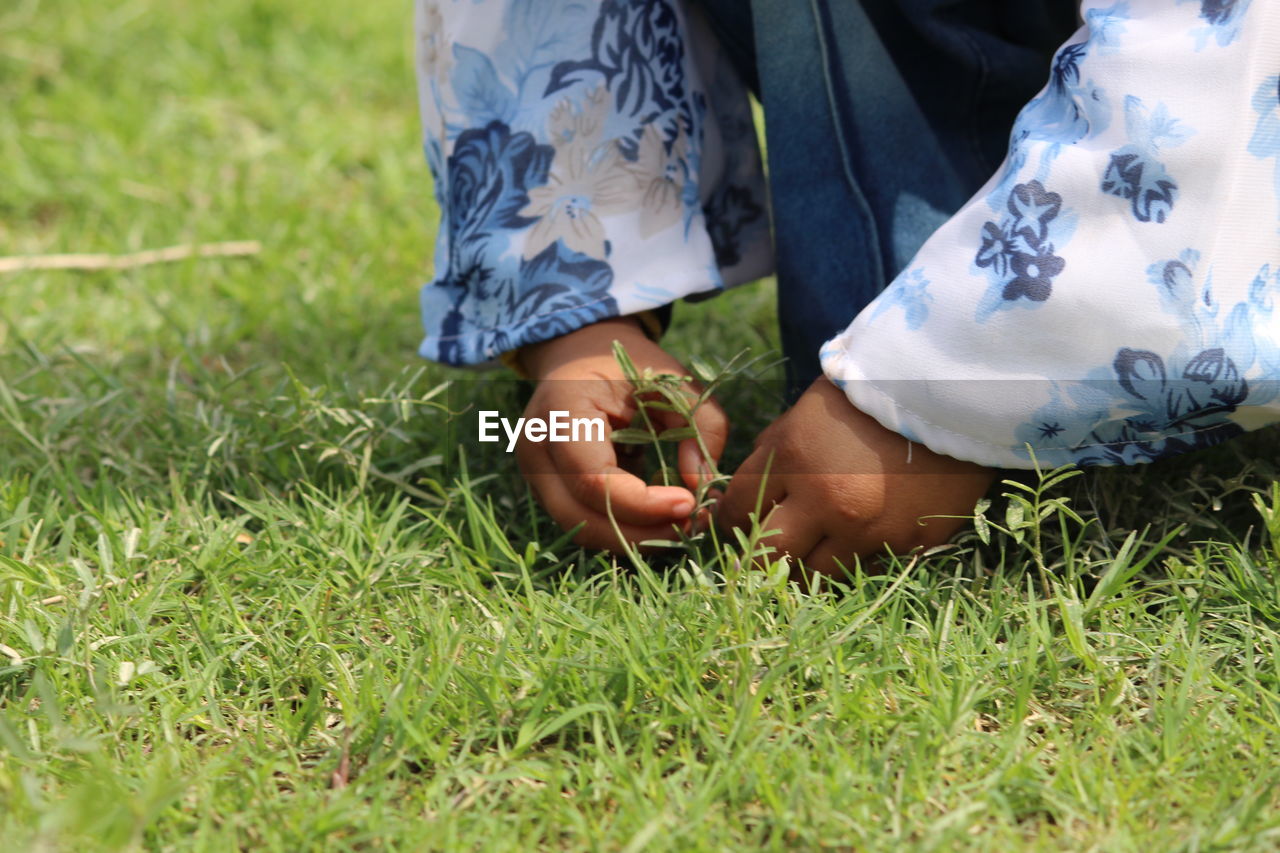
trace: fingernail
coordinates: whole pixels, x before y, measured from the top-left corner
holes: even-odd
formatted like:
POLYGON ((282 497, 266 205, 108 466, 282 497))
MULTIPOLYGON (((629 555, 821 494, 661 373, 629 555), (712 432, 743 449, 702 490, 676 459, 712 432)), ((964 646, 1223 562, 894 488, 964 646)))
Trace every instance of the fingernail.
POLYGON ((689 499, 678 499, 672 506, 672 512, 677 515, 682 516, 687 516, 694 510, 694 502, 689 499))

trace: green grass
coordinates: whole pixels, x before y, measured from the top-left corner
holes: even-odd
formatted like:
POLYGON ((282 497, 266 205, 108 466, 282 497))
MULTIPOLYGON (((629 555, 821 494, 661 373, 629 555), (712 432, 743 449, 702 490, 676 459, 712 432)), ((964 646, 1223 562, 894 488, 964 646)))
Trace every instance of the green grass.
MULTIPOLYGON (((947 549, 813 595, 785 582, 785 566, 751 571, 733 548, 705 543, 669 563, 628 567, 572 548, 534 508, 505 454, 462 460, 447 438, 443 371, 416 362, 416 286, 427 277, 435 215, 416 125, 405 3, 14 2, 0 8, 0 254, 128 250, 186 242, 261 239, 258 259, 191 262, 118 273, 26 273, 0 278, 0 833, 4 849, 733 849, 745 848, 1179 850, 1274 849, 1280 844, 1280 524, 1274 431, 1156 468, 1095 473, 992 505, 989 543, 972 533, 947 549)), ((772 345, 769 289, 760 285, 679 312, 672 348, 708 357, 772 345)), ((771 408, 746 390, 728 400, 739 458, 771 408)), ((517 404, 509 386, 463 384, 508 408, 517 404)))

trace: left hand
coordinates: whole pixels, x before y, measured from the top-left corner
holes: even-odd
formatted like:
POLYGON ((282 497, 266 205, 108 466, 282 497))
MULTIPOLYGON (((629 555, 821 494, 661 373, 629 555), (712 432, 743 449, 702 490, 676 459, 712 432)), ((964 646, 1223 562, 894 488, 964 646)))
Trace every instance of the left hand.
POLYGON ((876 420, 855 408, 838 388, 825 378, 818 378, 789 411, 762 432, 750 457, 737 469, 717 510, 717 522, 723 527, 750 528, 750 514, 760 508, 761 528, 781 531, 764 541, 778 551, 800 559, 809 569, 832 575, 853 564, 853 557, 867 557, 887 547, 897 553, 945 543, 962 526, 995 477, 996 470, 937 454, 880 425, 876 420))
MULTIPOLYGON (((684 486, 651 486, 629 469, 627 458, 612 441, 534 442, 523 437, 517 447, 517 464, 541 504, 563 529, 579 528, 573 540, 582 546, 627 553, 632 545, 647 540, 670 540, 675 529, 691 530, 696 488, 709 475, 696 443, 688 438, 678 445, 676 461, 684 486)), ((525 347, 520 354, 521 365, 538 384, 524 412, 524 417, 547 419, 552 411, 568 412, 571 417, 601 418, 612 429, 629 425, 638 408, 635 391, 613 353, 613 343, 620 342, 637 368, 685 376, 689 371, 645 334, 638 320, 627 317, 604 320, 550 340, 525 347)), ((720 458, 730 425, 718 404, 709 399, 693 416, 712 462, 720 458)), ((652 417, 662 429, 686 426, 685 420, 673 412, 654 410, 652 417)))

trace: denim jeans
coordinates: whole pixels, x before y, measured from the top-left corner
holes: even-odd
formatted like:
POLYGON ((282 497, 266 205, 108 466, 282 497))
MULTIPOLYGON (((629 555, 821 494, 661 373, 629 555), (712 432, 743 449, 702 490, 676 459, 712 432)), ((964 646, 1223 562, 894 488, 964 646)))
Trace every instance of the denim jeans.
POLYGON ((787 395, 793 401, 820 373, 818 354, 821 345, 839 332, 906 266, 920 247, 1001 165, 1016 112, 1044 86, 1053 52, 1077 27, 1075 0, 695 0, 764 107, 771 200, 774 217, 780 334, 787 365, 787 395))

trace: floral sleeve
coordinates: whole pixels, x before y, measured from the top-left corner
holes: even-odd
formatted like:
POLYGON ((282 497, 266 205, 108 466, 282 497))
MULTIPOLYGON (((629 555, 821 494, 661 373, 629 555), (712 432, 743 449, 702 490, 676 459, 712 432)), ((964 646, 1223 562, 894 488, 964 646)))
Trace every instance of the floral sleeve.
POLYGON ((903 274, 839 336, 823 346, 823 368, 857 406, 887 426, 942 453, 994 466, 1031 467, 1032 454, 1042 465, 1143 463, 1210 445, 1280 420, 1280 113, 1280 3, 1267 0, 1094 0, 1082 3, 1083 28, 1056 53, 1047 87, 1019 114, 1003 169, 929 240, 903 274))
POLYGON ((422 289, 423 356, 453 365, 485 363, 505 351, 556 336, 607 317, 659 307, 682 297, 750 280, 771 270, 763 177, 745 89, 696 19, 676 0, 418 0, 417 13, 420 100, 426 148, 442 219, 437 239, 434 279, 422 289))

